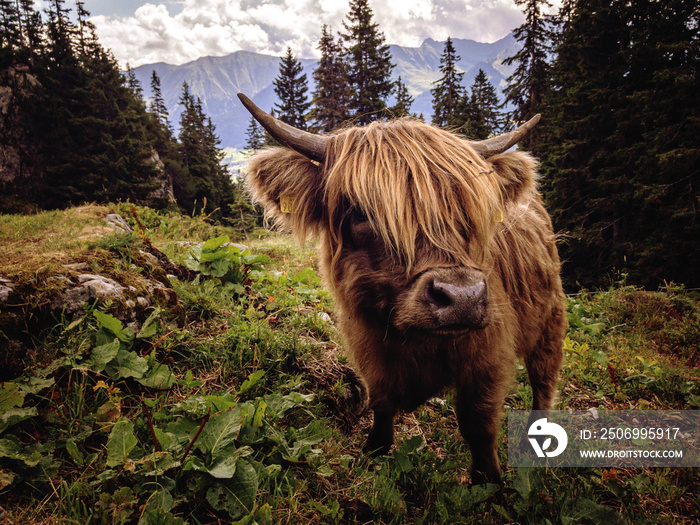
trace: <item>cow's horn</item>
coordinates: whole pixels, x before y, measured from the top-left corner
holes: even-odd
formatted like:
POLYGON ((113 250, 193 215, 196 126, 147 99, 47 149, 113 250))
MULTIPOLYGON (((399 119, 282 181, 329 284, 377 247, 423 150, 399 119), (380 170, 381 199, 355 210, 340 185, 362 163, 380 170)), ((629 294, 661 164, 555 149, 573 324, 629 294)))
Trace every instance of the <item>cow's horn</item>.
POLYGON ((262 110, 258 107, 244 94, 238 92, 238 97, 246 108, 252 115, 268 132, 274 138, 280 142, 309 158, 318 162, 323 163, 325 159, 327 142, 327 138, 300 130, 281 121, 262 110))
POLYGON ((480 141, 471 142, 470 144, 474 150, 484 158, 488 158, 494 155, 505 152, 525 137, 526 134, 537 124, 541 117, 541 114, 537 114, 527 122, 510 132, 494 137, 480 141))

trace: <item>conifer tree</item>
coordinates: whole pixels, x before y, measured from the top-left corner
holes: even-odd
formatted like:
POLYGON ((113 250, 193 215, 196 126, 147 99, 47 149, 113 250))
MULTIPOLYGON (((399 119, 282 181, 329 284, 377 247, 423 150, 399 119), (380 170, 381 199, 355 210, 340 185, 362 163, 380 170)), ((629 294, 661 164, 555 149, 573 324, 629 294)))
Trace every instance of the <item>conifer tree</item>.
POLYGON ((232 202, 229 208, 231 213, 226 219, 228 225, 243 232, 246 239, 249 239, 249 231, 257 226, 262 225, 264 214, 261 207, 253 205, 247 195, 242 177, 238 176, 233 183, 232 190, 232 202))
POLYGON ((80 52, 83 56, 87 53, 85 36, 88 29, 92 24, 86 20, 89 16, 89 12, 85 9, 83 0, 75 0, 76 8, 76 14, 78 21, 79 49, 80 52))
POLYGON ((127 87, 131 90, 138 99, 141 99, 143 95, 143 90, 140 81, 136 77, 135 72, 128 62, 126 65, 126 83, 127 87))
POLYGON ((184 107, 180 119, 180 152, 188 174, 187 188, 192 194, 193 200, 181 203, 191 213, 214 213, 216 217, 221 218, 230 214, 233 201, 233 191, 231 179, 226 169, 221 163, 224 154, 219 147, 220 142, 211 119, 204 114, 201 99, 193 97, 186 80, 182 87, 182 92, 179 102, 184 107))
POLYGON ((483 127, 483 132, 479 134, 476 138, 483 139, 502 130, 503 124, 503 117, 499 109, 500 103, 494 87, 488 79, 484 70, 480 68, 471 87, 471 103, 478 112, 478 117, 483 127))
POLYGON ((13 54, 17 50, 21 43, 21 31, 20 14, 17 8, 15 0, 0 0, 0 53, 13 54))
MULTIPOLYGON (((118 200, 128 200, 139 203, 150 203, 157 206, 166 205, 165 201, 156 203, 150 200, 151 193, 161 185, 158 180, 162 174, 156 162, 155 149, 155 138, 150 128, 150 118, 145 111, 145 106, 139 92, 133 88, 120 72, 117 63, 110 53, 103 51, 97 55, 93 55, 83 63, 88 78, 87 87, 90 101, 85 101, 84 120, 80 125, 87 133, 81 140, 85 146, 77 153, 92 161, 97 187, 92 191, 97 201, 118 200), (112 104, 105 104, 104 100, 109 100, 112 104)), ((84 38, 86 49, 91 47, 90 38, 84 38)))
POLYGON ((311 105, 307 97, 308 88, 306 75, 300 62, 294 56, 289 46, 281 62, 279 74, 273 82, 275 93, 280 101, 274 105, 278 112, 278 118, 290 125, 302 130, 307 130, 306 116, 311 105))
POLYGON ((322 53, 317 67, 313 73, 315 84, 312 101, 313 106, 309 115, 309 119, 313 122, 312 131, 317 132, 329 132, 340 126, 349 119, 352 94, 348 81, 346 64, 343 58, 343 52, 341 44, 336 42, 328 26, 324 24, 322 30, 322 35, 318 48, 322 53))
POLYGON ((394 65, 391 61, 390 48, 386 45, 384 35, 373 21, 373 13, 366 0, 350 0, 350 11, 343 25, 346 33, 342 34, 346 50, 346 59, 348 66, 348 78, 352 93, 351 108, 356 122, 362 126, 386 115, 387 101, 393 88, 393 84, 390 78, 394 65))
POLYGON ((478 102, 476 95, 465 90, 464 95, 458 106, 456 111, 453 125, 457 127, 458 132, 471 140, 481 140, 489 137, 489 131, 486 125, 484 113, 478 102))
MULTIPOLYGON (((148 119, 141 102, 125 83, 114 58, 93 41, 93 34, 81 36, 86 54, 82 54, 82 46, 73 44, 80 30, 71 23, 58 0, 49 14, 48 67, 37 73, 42 87, 41 95, 32 113, 34 138, 41 144, 40 162, 43 179, 42 202, 46 207, 61 207, 86 201, 129 200, 141 203, 148 202, 150 193, 158 186, 158 169, 154 163, 153 139, 148 130, 148 119)), ((87 23, 82 30, 91 31, 87 23)))
POLYGON ((442 75, 438 80, 434 82, 434 86, 431 90, 433 111, 432 123, 439 126, 457 127, 462 124, 464 119, 460 118, 459 110, 465 96, 464 89, 461 84, 465 72, 457 70, 457 63, 460 59, 449 36, 448 35, 440 61, 440 66, 439 70, 442 75))
POLYGON ((23 50, 29 62, 32 63, 36 52, 41 46, 42 21, 40 13, 34 9, 34 4, 33 0, 19 0, 20 25, 22 32, 23 50))
POLYGON ((265 144, 265 133, 263 128, 259 124, 255 118, 251 117, 246 133, 246 145, 245 147, 253 152, 260 150, 265 144))
POLYGON ((66 67, 75 61, 76 54, 72 46, 72 35, 74 32, 70 25, 70 22, 68 17, 69 9, 64 8, 64 0, 52 0, 47 12, 49 19, 47 25, 48 47, 48 55, 50 62, 49 67, 66 67))
POLYGON ((152 95, 152 99, 148 109, 160 122, 164 127, 164 128, 172 133, 172 126, 169 120, 169 113, 162 94, 161 81, 155 70, 152 70, 150 85, 152 95))
POLYGON ((390 112, 391 116, 396 118, 403 117, 410 115, 411 106, 415 100, 410 94, 406 86, 402 81, 401 77, 400 75, 395 83, 395 87, 394 89, 396 101, 395 105, 391 107, 390 112))
MULTIPOLYGON (((544 98, 549 88, 549 65, 546 57, 550 51, 553 34, 549 26, 551 21, 542 12, 543 8, 551 6, 548 0, 515 0, 516 5, 523 6, 526 19, 525 23, 514 30, 513 34, 517 41, 521 42, 522 46, 516 54, 504 60, 503 65, 517 64, 516 69, 512 75, 507 78, 508 85, 504 91, 505 95, 504 104, 512 104, 515 108, 509 117, 512 122, 520 123, 543 111, 544 98)), ((541 128, 536 128, 519 143, 523 149, 537 152, 536 146, 541 132, 541 128)))
POLYGON ((188 172, 182 161, 179 151, 179 145, 175 137, 173 128, 169 118, 169 113, 162 95, 161 82, 155 70, 152 71, 150 84, 152 96, 148 109, 152 119, 152 132, 155 137, 155 148, 164 167, 164 171, 172 182, 173 192, 176 201, 181 208, 191 210, 191 203, 193 202, 195 189, 188 172))
POLYGON ((74 198, 79 202, 89 200, 88 196, 95 185, 95 175, 90 182, 81 176, 75 176, 69 171, 76 163, 77 152, 83 147, 82 140, 86 135, 74 128, 85 116, 86 105, 77 101, 85 97, 88 81, 86 71, 81 67, 71 42, 72 31, 69 27, 68 12, 63 6, 63 0, 53 0, 47 11, 46 40, 42 57, 42 67, 38 72, 38 79, 43 88, 29 115, 33 135, 43 143, 40 162, 43 168, 40 175, 45 204, 50 208, 65 206, 74 198))

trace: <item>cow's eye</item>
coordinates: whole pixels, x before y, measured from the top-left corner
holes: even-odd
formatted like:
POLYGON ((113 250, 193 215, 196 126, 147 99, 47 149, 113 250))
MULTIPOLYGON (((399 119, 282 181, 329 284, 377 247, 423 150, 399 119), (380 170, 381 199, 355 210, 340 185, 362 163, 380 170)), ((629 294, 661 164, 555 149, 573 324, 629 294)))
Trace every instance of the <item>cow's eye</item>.
POLYGON ((364 223, 368 221, 368 217, 364 211, 358 208, 354 208, 352 214, 352 221, 356 224, 364 223))

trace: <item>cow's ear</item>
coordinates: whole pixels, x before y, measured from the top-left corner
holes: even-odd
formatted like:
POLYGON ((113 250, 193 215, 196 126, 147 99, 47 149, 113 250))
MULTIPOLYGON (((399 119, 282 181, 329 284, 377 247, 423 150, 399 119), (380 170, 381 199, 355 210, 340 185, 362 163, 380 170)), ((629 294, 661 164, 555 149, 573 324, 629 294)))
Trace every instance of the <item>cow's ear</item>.
POLYGON ((271 218, 279 225, 291 230, 303 239, 311 235, 316 235, 323 216, 322 189, 322 167, 304 156, 287 148, 280 147, 264 150, 250 158, 246 168, 246 176, 249 190, 254 199, 264 207, 266 217, 271 218))
POLYGON ((536 188, 538 163, 530 154, 523 152, 511 152, 497 155, 488 159, 492 165, 505 200, 510 201, 515 201, 534 192, 536 188))

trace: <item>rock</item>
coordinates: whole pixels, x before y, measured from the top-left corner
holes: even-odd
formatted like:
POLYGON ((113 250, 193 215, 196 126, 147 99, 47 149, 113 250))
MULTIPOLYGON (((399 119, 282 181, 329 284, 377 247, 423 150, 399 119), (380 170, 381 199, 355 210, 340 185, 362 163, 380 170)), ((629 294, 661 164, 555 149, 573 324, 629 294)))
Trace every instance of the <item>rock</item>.
POLYGON ((109 225, 127 232, 134 232, 130 226, 121 216, 117 214, 111 213, 104 217, 103 220, 105 222, 109 225))
MULTIPOLYGON (((51 303, 51 309, 65 309, 69 314, 78 311, 87 300, 94 299, 101 300, 112 299, 123 299, 125 288, 114 280, 110 278, 94 274, 82 274, 77 277, 79 285, 74 287, 69 287, 54 297, 51 303)), ((72 281, 66 280, 72 284, 72 281)))
MULTIPOLYGON (((168 304, 175 304, 177 301, 177 296, 174 290, 157 281, 151 280, 146 281, 146 287, 148 294, 158 302, 165 302, 168 304)), ((139 302, 138 297, 136 302, 139 302)))
POLYGON ((149 198, 158 201, 172 203, 177 203, 174 194, 173 182, 172 178, 165 168, 164 164, 160 158, 158 152, 153 149, 151 158, 146 161, 145 164, 150 164, 156 168, 157 175, 154 180, 160 184, 160 185, 149 194, 149 198))
POLYGON ((65 290, 54 297, 50 304, 51 310, 64 310, 68 313, 74 313, 81 309, 82 305, 90 299, 90 294, 88 289, 81 286, 78 287, 65 289, 65 290))
POLYGON ((227 242, 222 245, 223 246, 232 246, 236 247, 242 252, 249 249, 249 247, 245 245, 238 243, 231 242, 227 242))
POLYGON ((66 286, 73 286, 76 284, 64 275, 57 275, 55 276, 49 277, 46 281, 50 283, 57 283, 62 284, 66 286))
MULTIPOLYGON (((206 243, 201 242, 185 241, 177 241, 175 244, 179 246, 186 247, 198 246, 202 246, 206 243)), ((243 244, 232 242, 226 242, 221 245, 222 247, 233 246, 238 248, 242 252, 249 249, 249 246, 243 244)))
POLYGON ((111 278, 95 274, 82 274, 77 276, 78 285, 74 285, 73 281, 64 277, 57 277, 55 281, 68 285, 65 289, 53 297, 50 306, 52 310, 64 310, 68 313, 75 313, 82 309, 82 305, 86 302, 95 299, 99 301, 110 300, 122 303, 127 309, 133 312, 126 317, 134 316, 134 311, 143 311, 154 304, 164 303, 173 305, 177 303, 177 296, 174 290, 170 289, 162 283, 153 279, 144 278, 142 282, 147 294, 136 296, 137 288, 130 286, 126 287, 111 278))
POLYGON ((8 300, 9 296, 13 289, 13 283, 5 278, 0 277, 0 301, 5 302, 8 300))
POLYGON ((150 306, 151 304, 149 300, 146 298, 140 296, 136 298, 136 302, 144 309, 150 306))
POLYGON ((152 254, 143 250, 139 250, 139 253, 149 262, 153 265, 155 266, 159 264, 158 258, 156 257, 152 254))
POLYGON ((124 287, 112 279, 104 276, 91 274, 83 274, 78 276, 78 280, 89 292, 91 297, 101 299, 118 298, 124 293, 124 287))
POLYGON ((69 264, 63 265, 63 267, 71 270, 78 271, 86 270, 89 266, 87 263, 71 263, 73 264, 69 264))

